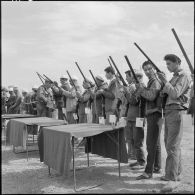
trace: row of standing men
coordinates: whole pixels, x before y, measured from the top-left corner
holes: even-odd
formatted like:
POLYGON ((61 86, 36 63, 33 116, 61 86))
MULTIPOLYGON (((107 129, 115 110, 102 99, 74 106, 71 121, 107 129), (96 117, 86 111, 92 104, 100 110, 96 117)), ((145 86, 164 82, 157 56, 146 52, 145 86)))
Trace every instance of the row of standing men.
POLYGON ((161 149, 160 138, 162 126, 160 122, 163 115, 165 118, 165 127, 164 138, 167 155, 165 171, 165 175, 161 179, 167 181, 179 181, 181 178, 181 150, 180 145, 183 131, 182 124, 182 114, 187 110, 190 97, 194 102, 193 87, 192 87, 190 96, 190 84, 191 80, 181 67, 181 61, 179 57, 173 54, 168 54, 163 58, 166 62, 167 68, 173 75, 171 80, 167 81, 165 74, 156 72, 150 61, 146 61, 142 64, 142 68, 145 74, 149 79, 146 87, 143 82, 143 74, 139 71, 135 69, 135 73, 139 81, 139 84, 136 83, 131 71, 129 70, 125 72, 127 82, 128 86, 126 87, 121 84, 119 77, 115 77, 115 72, 110 66, 105 69, 105 76, 109 83, 108 83, 99 75, 95 77, 98 87, 88 79, 83 80, 83 84, 84 92, 78 84, 78 80, 75 76, 68 82, 68 77, 62 76, 60 79, 61 87, 46 79, 44 84, 37 89, 33 89, 34 93, 31 100, 34 104, 34 111, 36 111, 38 116, 43 116, 52 117, 52 113, 56 108, 58 111, 58 119, 66 120, 69 124, 78 123, 84 123, 88 122, 99 123, 99 117, 104 117, 107 125, 109 122, 109 115, 115 115, 119 118, 126 117, 127 121, 127 125, 125 129, 126 135, 126 139, 128 146, 128 153, 130 158, 135 158, 136 162, 129 165, 132 169, 145 169, 143 173, 135 179, 151 179, 154 173, 161 173, 161 149), (146 140, 147 158, 145 156, 143 148, 144 136, 144 127, 136 127, 136 117, 146 118, 147 130, 146 140), (88 116, 90 112, 91 117, 88 116))

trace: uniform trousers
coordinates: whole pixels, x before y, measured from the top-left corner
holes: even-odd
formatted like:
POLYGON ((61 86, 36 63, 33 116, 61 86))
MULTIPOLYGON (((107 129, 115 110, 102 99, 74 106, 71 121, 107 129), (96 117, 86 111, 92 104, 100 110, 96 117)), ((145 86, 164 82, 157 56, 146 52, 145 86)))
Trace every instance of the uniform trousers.
POLYGON ((181 173, 182 172, 181 153, 181 148, 180 146, 183 133, 183 126, 182 115, 184 111, 178 110, 165 110, 165 131, 164 138, 165 146, 167 154, 165 169, 165 177, 170 180, 176 181, 178 177, 181 173))
POLYGON ((147 164, 145 170, 146 173, 150 173, 153 174, 153 170, 154 168, 159 170, 160 168, 161 170, 161 149, 160 138, 161 130, 159 127, 158 123, 161 118, 161 114, 159 112, 155 112, 150 114, 147 116, 147 129, 146 144, 146 148, 148 153, 147 156, 147 164))
POLYGON ((143 164, 145 163, 145 159, 143 147, 144 137, 144 129, 139 127, 137 127, 135 126, 136 122, 134 121, 127 121, 127 125, 125 129, 126 139, 127 144, 128 142, 128 149, 129 147, 128 154, 130 151, 130 147, 133 147, 137 161, 141 164, 143 164))

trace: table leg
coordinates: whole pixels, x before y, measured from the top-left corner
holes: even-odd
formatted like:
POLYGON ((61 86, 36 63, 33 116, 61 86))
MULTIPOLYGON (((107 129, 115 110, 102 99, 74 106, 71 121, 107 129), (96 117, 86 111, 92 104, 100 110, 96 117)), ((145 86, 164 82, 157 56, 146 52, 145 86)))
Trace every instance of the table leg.
POLYGON ((27 135, 26 140, 26 145, 27 157, 27 162, 28 160, 28 136, 27 125, 26 127, 26 137, 27 135))
POLYGON ((73 158, 73 171, 74 185, 74 189, 76 192, 76 179, 75 166, 75 158, 74 154, 75 156, 74 145, 74 136, 72 136, 72 144, 73 158))
POLYGON ((48 166, 49 177, 50 176, 51 176, 50 170, 50 166, 48 166))
POLYGON ((118 129, 118 148, 117 146, 118 150, 118 153, 117 151, 118 155, 118 165, 119 175, 119 179, 121 175, 120 172, 121 172, 120 169, 120 141, 119 137, 120 139, 119 135, 120 131, 118 129))
POLYGON ((89 166, 89 156, 88 143, 88 138, 86 138, 86 144, 87 154, 87 158, 88 168, 89 166))

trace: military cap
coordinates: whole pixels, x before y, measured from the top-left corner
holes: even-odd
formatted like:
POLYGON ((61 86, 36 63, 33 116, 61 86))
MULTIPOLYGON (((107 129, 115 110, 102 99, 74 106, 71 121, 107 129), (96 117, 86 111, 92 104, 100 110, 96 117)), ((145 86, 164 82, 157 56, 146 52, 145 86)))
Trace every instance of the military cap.
POLYGON ((34 89, 36 89, 34 90, 38 89, 38 86, 35 85, 31 88, 34 89))
POLYGON ((69 78, 65 75, 63 75, 59 78, 62 79, 67 79, 69 78))
POLYGON ((10 92, 13 91, 13 88, 9 88, 8 92, 9 90, 10 92))
POLYGON ((99 76, 98 74, 95 78, 103 82, 104 82, 103 76, 102 78, 100 75, 99 76))
POLYGON ((8 92, 7 91, 9 90, 5 87, 2 87, 2 91, 8 92))
POLYGON ((29 92, 25 89, 22 89, 22 93, 27 93, 29 92))
POLYGON ((78 77, 74 76, 70 77, 72 78, 72 80, 78 81, 78 77))

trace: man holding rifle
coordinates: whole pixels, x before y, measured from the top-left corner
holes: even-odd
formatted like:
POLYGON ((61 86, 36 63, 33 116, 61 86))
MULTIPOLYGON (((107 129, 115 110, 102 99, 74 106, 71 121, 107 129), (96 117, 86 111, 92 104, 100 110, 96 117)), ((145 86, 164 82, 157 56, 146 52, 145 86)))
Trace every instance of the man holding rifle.
POLYGON ((93 91, 94 84, 89 80, 87 79, 86 78, 83 82, 83 87, 85 90, 83 93, 83 94, 77 91, 76 90, 76 94, 78 99, 78 109, 79 123, 85 123, 89 122, 87 120, 87 114, 90 114, 85 111, 91 109, 91 99, 92 101, 91 95, 91 91, 90 93, 91 89, 93 91))
POLYGON ((115 72, 114 69, 109 66, 110 67, 105 68, 105 70, 104 70, 106 74, 105 75, 108 80, 110 80, 110 82, 108 86, 108 88, 104 89, 100 89, 96 92, 96 96, 97 95, 103 94, 105 98, 105 106, 106 120, 106 124, 110 123, 109 122, 109 115, 115 114, 115 110, 116 110, 115 106, 116 94, 115 96, 116 92, 116 79, 114 77, 115 72))
POLYGON ((52 112, 54 108, 53 101, 53 94, 51 88, 51 82, 47 79, 45 79, 45 83, 38 88, 37 91, 37 97, 36 97, 38 102, 37 103, 37 115, 40 117, 50 117, 51 119, 52 115, 51 112, 52 112))
POLYGON ((182 119, 182 115, 188 106, 187 104, 189 96, 189 90, 190 80, 186 73, 180 68, 181 61, 179 57, 173 54, 169 54, 164 57, 164 59, 166 62, 167 68, 173 75, 172 79, 168 82, 164 73, 158 73, 158 76, 164 84, 163 93, 169 94, 168 95, 165 107, 165 137, 164 137, 166 152, 167 150, 167 156, 165 170, 165 175, 160 179, 167 181, 169 181, 167 185, 161 191, 171 191, 176 187, 177 183, 176 181, 180 181, 181 177, 180 177, 182 169, 181 162, 181 150, 180 146, 183 132, 182 119))
MULTIPOLYGON (((126 140, 128 144, 128 155, 135 155, 137 161, 135 163, 131 163, 130 166, 133 169, 141 169, 145 167, 145 159, 143 147, 144 137, 144 129, 141 127, 136 127, 136 117, 143 117, 144 104, 141 101, 141 97, 137 98, 136 95, 135 80, 130 70, 129 70, 125 72, 126 76, 126 79, 129 85, 128 87, 124 87, 123 91, 125 98, 126 96, 128 106, 126 107, 128 108, 127 113, 127 117, 126 136, 126 140)), ((140 83, 142 83, 143 74, 140 72, 136 70, 134 70, 136 78, 137 78, 140 83)))
POLYGON ((148 78, 149 80, 146 88, 140 83, 136 84, 137 91, 137 95, 139 95, 145 99, 146 101, 146 105, 145 114, 147 121, 147 132, 146 143, 148 155, 147 156, 147 165, 146 165, 144 173, 136 178, 137 180, 144 179, 148 179, 152 178, 154 172, 155 173, 160 173, 161 169, 161 154, 160 133, 160 128, 158 124, 158 123, 161 118, 161 108, 158 103, 159 95, 162 86, 162 82, 159 81, 156 76, 156 71, 150 61, 145 61, 142 66, 143 69, 145 74, 148 78))
POLYGON ((93 100, 92 105, 92 122, 95 123, 99 123, 99 117, 104 117, 105 113, 104 114, 105 110, 105 101, 104 96, 99 93, 98 90, 105 90, 108 86, 108 85, 105 81, 102 76, 98 75, 95 78, 97 84, 94 90, 95 91, 90 90, 91 96, 93 100))

